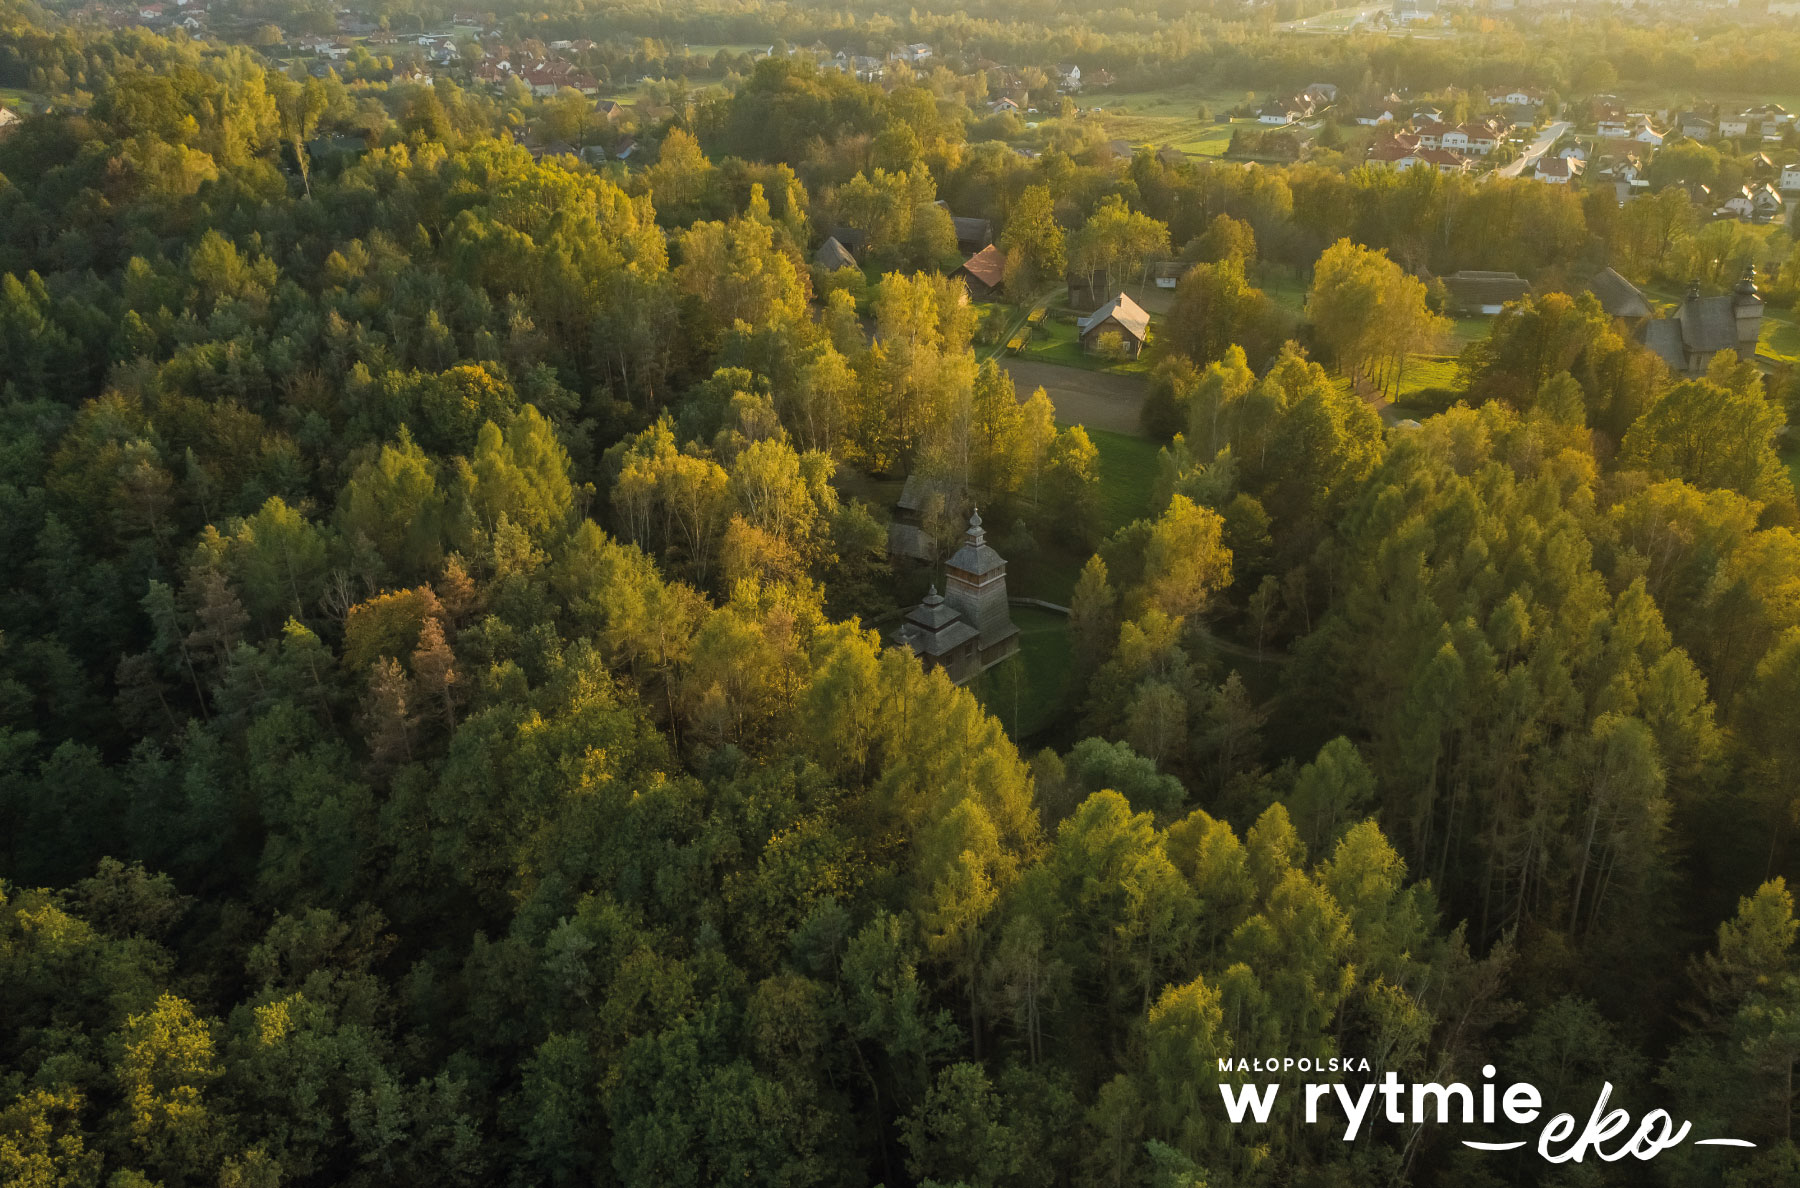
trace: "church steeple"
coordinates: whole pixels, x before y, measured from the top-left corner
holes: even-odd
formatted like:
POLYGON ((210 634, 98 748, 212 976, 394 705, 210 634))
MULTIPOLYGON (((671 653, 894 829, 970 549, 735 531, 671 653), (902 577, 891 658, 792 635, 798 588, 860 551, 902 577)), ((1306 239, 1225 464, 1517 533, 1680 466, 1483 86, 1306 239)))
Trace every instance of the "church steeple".
POLYGON ((1746 360, 1754 357, 1759 339, 1765 304, 1757 289, 1755 265, 1749 264, 1731 296, 1731 310, 1736 326, 1736 342, 1739 357, 1746 360))

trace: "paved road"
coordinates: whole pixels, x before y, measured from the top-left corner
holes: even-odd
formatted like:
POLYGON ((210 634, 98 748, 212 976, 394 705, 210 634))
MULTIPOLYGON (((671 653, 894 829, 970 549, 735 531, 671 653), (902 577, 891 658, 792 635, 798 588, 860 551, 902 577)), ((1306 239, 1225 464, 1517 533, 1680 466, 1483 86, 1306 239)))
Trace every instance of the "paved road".
POLYGON ((1518 159, 1494 171, 1495 176, 1515 178, 1521 175, 1523 171, 1534 166, 1537 161, 1571 126, 1568 121, 1560 121, 1548 125, 1541 135, 1526 149, 1518 159))
POLYGON ((1002 358, 1002 365, 1011 376, 1021 400, 1026 399, 1039 387, 1043 387, 1055 407, 1059 422, 1141 436, 1140 411, 1148 390, 1148 381, 1142 376, 1109 374, 1028 359, 1002 358))
POLYGON ((1278 26, 1278 30, 1292 32, 1339 33, 1348 32, 1369 22, 1377 15, 1390 7, 1387 3, 1365 6, 1354 10, 1341 9, 1319 14, 1313 17, 1286 22, 1278 26))

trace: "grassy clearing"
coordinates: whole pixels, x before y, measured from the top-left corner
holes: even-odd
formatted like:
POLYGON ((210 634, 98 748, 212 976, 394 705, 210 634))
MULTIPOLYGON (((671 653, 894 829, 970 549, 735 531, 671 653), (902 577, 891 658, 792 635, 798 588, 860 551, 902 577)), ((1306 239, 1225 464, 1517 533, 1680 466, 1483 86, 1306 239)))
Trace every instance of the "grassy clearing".
MULTIPOLYGON (((1090 427, 1087 431, 1099 454, 1102 532, 1107 536, 1131 521, 1150 515, 1160 445, 1147 439, 1090 427)), ((1013 596, 1037 598, 1064 606, 1069 605, 1079 573, 1089 554, 1054 541, 1043 541, 1029 554, 1007 558, 1009 591, 1013 596)))
POLYGON ((1148 439, 1104 430, 1089 429, 1088 434, 1099 451, 1099 461, 1103 531, 1109 534, 1125 524, 1148 515, 1157 472, 1159 444, 1148 439))
POLYGON ((1455 388, 1459 382, 1458 366, 1454 358, 1415 356, 1408 360, 1395 396, 1396 403, 1413 394, 1430 388, 1455 388))
POLYGON ((1067 709, 1071 647, 1067 618, 1054 613, 1026 607, 1013 607, 1012 617, 1019 630, 1019 652, 1015 657, 979 676, 971 687, 985 709, 999 719, 1014 741, 1028 738, 1052 725, 1067 709))
POLYGON ((1309 27, 1345 31, 1350 29, 1363 20, 1366 9, 1359 7, 1335 10, 1319 16, 1308 18, 1306 23, 1309 27))
POLYGON ((1473 342, 1487 338, 1491 333, 1494 320, 1492 316, 1477 315, 1473 316, 1455 318, 1451 338, 1450 349, 1457 352, 1473 342))
POLYGON ((1304 319, 1308 283, 1297 272, 1286 269, 1257 278, 1254 283, 1281 309, 1297 319, 1304 319))
POLYGON ((1766 309, 1758 345, 1760 352, 1778 360, 1793 363, 1800 362, 1800 324, 1766 309))
POLYGON ((1135 147, 1159 148, 1166 145, 1193 156, 1221 157, 1230 143, 1231 125, 1200 119, 1199 110, 1204 103, 1213 118, 1246 99, 1245 93, 1220 90, 1196 83, 1144 91, 1126 92, 1115 91, 1097 92, 1087 97, 1086 107, 1104 109, 1098 112, 1110 137, 1126 140, 1135 147))

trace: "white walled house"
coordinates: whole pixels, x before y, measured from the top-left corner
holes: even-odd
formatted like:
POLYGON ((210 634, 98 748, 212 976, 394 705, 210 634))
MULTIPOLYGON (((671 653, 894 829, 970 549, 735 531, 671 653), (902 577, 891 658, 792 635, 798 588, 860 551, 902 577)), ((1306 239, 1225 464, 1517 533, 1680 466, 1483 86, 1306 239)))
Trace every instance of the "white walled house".
POLYGON ((1584 164, 1581 160, 1570 158, 1547 158, 1539 158, 1534 174, 1535 180, 1554 185, 1568 185, 1581 174, 1584 164))

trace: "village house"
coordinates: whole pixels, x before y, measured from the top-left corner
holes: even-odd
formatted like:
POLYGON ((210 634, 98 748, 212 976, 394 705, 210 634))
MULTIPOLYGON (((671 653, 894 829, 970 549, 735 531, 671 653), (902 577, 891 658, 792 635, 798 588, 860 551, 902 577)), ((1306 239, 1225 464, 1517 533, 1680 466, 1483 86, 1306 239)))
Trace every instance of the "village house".
POLYGON ((1743 359, 1753 358, 1761 327, 1764 305, 1755 285, 1755 268, 1750 266, 1732 293, 1714 297, 1701 297, 1698 282, 1692 282, 1683 301, 1672 316, 1648 320, 1643 327, 1643 342, 1677 373, 1693 377, 1704 375, 1710 362, 1720 350, 1733 350, 1743 359))
POLYGON ((1005 258, 997 246, 990 243, 968 258, 953 274, 962 279, 971 298, 977 300, 988 300, 1002 289, 1005 267, 1005 258))
POLYGON ((1488 91, 1487 96, 1488 104, 1496 106, 1529 107, 1542 107, 1546 101, 1544 92, 1531 88, 1519 88, 1507 91, 1488 91))
POLYGON ((1070 269, 1065 274, 1067 301, 1071 309, 1078 311, 1093 311, 1105 301, 1104 294, 1109 286, 1105 269, 1081 271, 1070 269))
POLYGON ((1115 332, 1120 335, 1121 347, 1127 356, 1135 358, 1141 353, 1147 339, 1149 314, 1125 293, 1120 292, 1108 302, 1079 320, 1077 324, 1080 343, 1084 351, 1091 354, 1099 353, 1104 335, 1115 332))
POLYGON ((972 253, 992 243, 994 239, 991 220, 976 218, 968 218, 952 216, 952 220, 959 250, 972 253))
POLYGON ((1609 266, 1590 279, 1588 287, 1600 302, 1603 309, 1609 316, 1621 319, 1635 327, 1651 316, 1653 311, 1646 297, 1635 285, 1609 266))
POLYGON ((1800 192, 1800 162, 1784 165, 1781 170, 1778 188, 1788 192, 1800 192))
POLYGON ((861 229, 845 225, 829 228, 828 236, 836 241, 854 257, 859 257, 868 248, 868 234, 861 229))
POLYGON ((1467 139, 1467 151, 1477 156, 1487 156, 1496 150, 1503 142, 1511 127, 1502 121, 1490 119, 1473 125, 1464 125, 1463 131, 1467 139))
POLYGON ((1509 272, 1464 270, 1441 278, 1449 299, 1449 310, 1459 313, 1491 315, 1500 313, 1507 304, 1528 296, 1531 291, 1530 283, 1515 273, 1509 272))
POLYGON ((1725 199, 1714 213, 1718 215, 1727 215, 1741 219, 1749 219, 1755 211, 1752 186, 1745 185, 1725 199))
POLYGON ((1408 169, 1419 163, 1417 154, 1420 150, 1416 146, 1410 147, 1396 140, 1372 145, 1365 156, 1366 164, 1398 170, 1408 169))
POLYGON ((1181 260, 1165 260, 1157 262, 1151 266, 1151 275, 1154 285, 1160 289, 1172 290, 1177 288, 1180 280, 1193 265, 1181 260))
POLYGON ((1635 154, 1629 153, 1618 155, 1610 155, 1599 158, 1593 171, 1596 177, 1620 183, 1634 184, 1642 181, 1648 186, 1647 180, 1643 176, 1643 168, 1639 157, 1635 154))
POLYGON ((857 268, 857 261, 847 248, 835 237, 828 236, 814 254, 814 262, 823 270, 829 272, 844 268, 857 268))
POLYGON ((1543 157, 1537 163, 1533 175, 1535 180, 1554 185, 1568 185, 1582 173, 1585 163, 1579 159, 1559 157, 1543 157))
POLYGON ((1703 142, 1711 140, 1717 131, 1717 123, 1696 112, 1684 112, 1676 123, 1683 137, 1703 142))
POLYGON ((1794 117, 1779 104, 1771 103, 1764 103, 1748 109, 1742 114, 1751 129, 1759 133, 1763 139, 1780 139, 1787 125, 1793 122, 1794 117))
POLYGON ((1018 629, 1011 618, 1006 587, 1006 562, 987 541, 978 509, 971 515, 961 547, 947 560, 944 592, 941 596, 934 584, 923 602, 911 610, 894 638, 930 667, 941 667, 952 682, 960 685, 1018 653, 1018 629))
POLYGON ((1718 124, 1718 132, 1720 137, 1726 139, 1733 139, 1748 136, 1751 124, 1751 117, 1743 114, 1722 116, 1718 124))
POLYGON ((1472 166, 1472 159, 1452 150, 1425 147, 1413 139, 1396 137, 1372 146, 1364 159, 1370 164, 1397 170, 1405 170, 1417 167, 1429 168, 1444 174, 1466 173, 1472 166))
POLYGON ((1394 113, 1389 107, 1376 107, 1358 112, 1354 118, 1356 123, 1363 126, 1375 126, 1394 122, 1396 118, 1394 113))
POLYGON ((1080 67, 1072 63, 1063 63, 1055 65, 1054 72, 1058 79, 1059 88, 1068 91, 1074 91, 1079 90, 1082 84, 1082 79, 1080 67))

